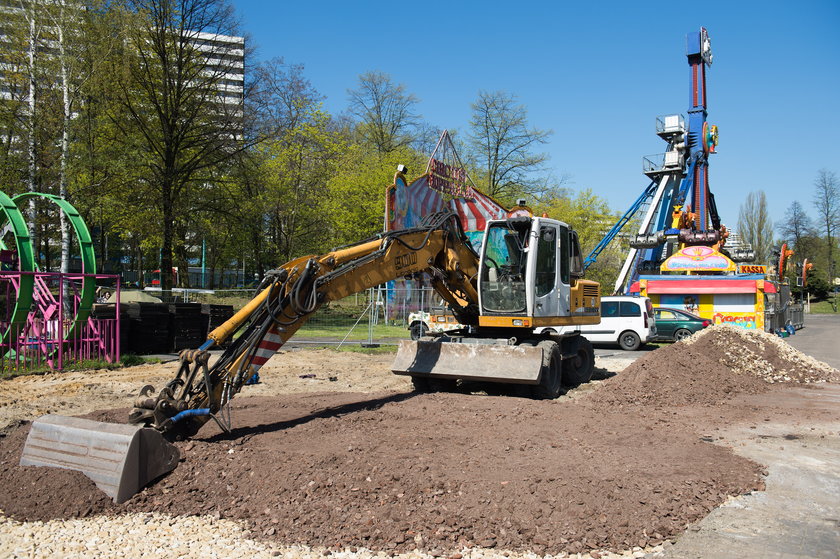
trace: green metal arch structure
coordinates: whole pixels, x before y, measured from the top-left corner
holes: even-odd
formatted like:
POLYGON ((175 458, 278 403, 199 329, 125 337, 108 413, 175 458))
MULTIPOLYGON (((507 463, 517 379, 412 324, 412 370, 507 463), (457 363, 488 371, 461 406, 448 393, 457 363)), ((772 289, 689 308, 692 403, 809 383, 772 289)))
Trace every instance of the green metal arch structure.
MULTIPOLYGON (((32 198, 42 198, 56 204, 69 220, 75 232, 77 241, 79 245, 83 274, 96 274, 96 268, 95 253, 91 236, 85 223, 78 211, 67 201, 59 196, 45 193, 27 192, 15 196, 10 200, 15 203, 32 198)), ((81 292, 78 311, 74 319, 74 325, 65 338, 71 338, 77 325, 85 321, 89 317, 95 297, 96 286, 94 278, 83 276, 81 292)), ((27 245, 29 239, 27 231, 27 245)), ((30 244, 30 255, 32 249, 30 244)))
MULTIPOLYGON (((9 225, 9 229, 14 234, 19 263, 19 272, 35 272, 35 263, 28 229, 22 214, 12 198, 0 191, 0 205, 9 225)), ((13 326, 21 324, 25 322, 33 301, 34 279, 33 274, 21 274, 15 306, 12 312, 9 327, 2 335, 2 340, 6 339, 13 326)), ((0 238, 0 248, 7 249, 5 244, 0 238)))

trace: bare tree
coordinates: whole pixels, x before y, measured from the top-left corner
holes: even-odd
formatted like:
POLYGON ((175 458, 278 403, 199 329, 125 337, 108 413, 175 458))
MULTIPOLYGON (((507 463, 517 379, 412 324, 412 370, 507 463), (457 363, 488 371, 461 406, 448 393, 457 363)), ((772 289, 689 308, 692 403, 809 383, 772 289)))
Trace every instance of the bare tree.
POLYGON ((801 240, 812 232, 812 225, 810 217, 806 214, 800 202, 795 200, 787 210, 784 217, 784 221, 778 224, 778 231, 785 239, 793 241, 793 245, 796 249, 800 249, 801 240))
POLYGON ((473 157, 486 174, 484 185, 486 192, 492 196, 509 199, 524 193, 539 197, 542 186, 540 178, 534 175, 544 170, 543 166, 549 155, 533 151, 539 146, 546 143, 552 132, 529 126, 526 106, 517 103, 516 97, 504 91, 489 92, 480 91, 476 102, 472 103, 472 116, 470 122, 470 143, 473 157))
POLYGON ((417 133, 416 129, 420 122, 420 117, 414 111, 418 101, 414 95, 407 93, 404 84, 394 84, 388 74, 377 71, 369 71, 359 76, 359 82, 356 89, 348 90, 350 101, 349 111, 360 120, 357 129, 364 140, 376 147, 377 151, 382 154, 392 153, 397 148, 411 144, 416 138, 417 133))
POLYGON ((815 181, 815 192, 813 201, 819 215, 820 225, 826 236, 827 264, 827 279, 831 284, 835 275, 835 265, 833 254, 837 229, 840 225, 840 181, 835 173, 821 168, 815 181))
POLYGON ((325 98, 315 90, 311 83, 303 74, 304 67, 300 64, 286 64, 282 58, 274 58, 257 66, 254 71, 253 86, 250 92, 248 106, 253 112, 255 124, 265 136, 275 136, 282 135, 284 131, 294 129, 317 104, 325 98))
POLYGON ((751 244, 756 255, 756 262, 765 263, 769 261, 773 236, 772 222, 769 217, 765 192, 761 191, 748 193, 745 201, 740 208, 738 224, 738 231, 745 241, 751 244))
POLYGON ((233 10, 224 0, 128 0, 129 8, 139 17, 128 25, 127 71, 118 67, 113 70, 120 78, 117 95, 124 113, 113 115, 114 124, 121 128, 123 140, 131 152, 148 154, 141 180, 149 192, 148 202, 157 204, 162 227, 161 288, 166 292, 172 288, 173 241, 180 222, 189 219, 191 192, 201 196, 200 187, 212 181, 213 172, 242 148, 242 100, 229 96, 225 80, 241 72, 241 60, 228 40, 237 30, 233 10))

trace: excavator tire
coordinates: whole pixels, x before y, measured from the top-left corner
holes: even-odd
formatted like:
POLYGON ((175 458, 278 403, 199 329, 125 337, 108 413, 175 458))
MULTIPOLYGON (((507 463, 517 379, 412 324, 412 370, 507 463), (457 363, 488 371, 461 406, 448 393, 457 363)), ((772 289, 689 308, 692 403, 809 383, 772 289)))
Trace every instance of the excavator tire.
POLYGON ((564 344, 563 353, 567 355, 571 354, 573 357, 563 360, 562 377, 562 382, 565 386, 574 387, 590 381, 594 370, 594 351, 590 342, 581 335, 563 339, 564 344))
POLYGON ((443 379, 424 377, 414 376, 412 379, 412 384, 415 392, 423 393, 440 392, 454 392, 457 388, 457 379, 443 379))
POLYGON ((539 399, 554 399, 558 397, 562 394, 563 374, 562 370, 563 366, 562 356, 559 345, 555 341, 549 340, 542 340, 535 345, 543 351, 543 362, 541 375, 539 384, 531 386, 532 396, 539 399))
POLYGON ((423 393, 428 393, 432 391, 428 381, 431 380, 427 377, 413 376, 412 375, 411 380, 414 392, 423 393))

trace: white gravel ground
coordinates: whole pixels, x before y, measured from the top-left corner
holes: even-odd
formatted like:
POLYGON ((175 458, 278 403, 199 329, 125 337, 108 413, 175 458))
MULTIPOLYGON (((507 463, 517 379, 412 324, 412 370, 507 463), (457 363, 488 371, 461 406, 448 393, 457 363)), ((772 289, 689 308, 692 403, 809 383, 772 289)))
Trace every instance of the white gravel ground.
MULTIPOLYGON (((208 516, 196 517, 174 517, 153 513, 136 513, 119 516, 44 522, 18 522, 7 518, 0 513, 0 558, 119 558, 152 557, 210 559, 237 558, 247 557, 257 559, 281 557, 285 559, 313 559, 327 557, 334 559, 355 559, 384 558, 392 556, 365 550, 353 551, 330 551, 299 546, 278 546, 251 539, 246 528, 240 523, 208 516)), ((541 556, 530 553, 514 553, 503 551, 475 548, 445 555, 450 559, 536 559, 541 556)), ((578 559, 601 557, 605 559, 626 559, 660 551, 662 545, 645 549, 635 548, 622 554, 607 552, 550 556, 545 557, 578 559)), ((393 556, 400 559, 430 559, 435 556, 416 551, 393 556)))

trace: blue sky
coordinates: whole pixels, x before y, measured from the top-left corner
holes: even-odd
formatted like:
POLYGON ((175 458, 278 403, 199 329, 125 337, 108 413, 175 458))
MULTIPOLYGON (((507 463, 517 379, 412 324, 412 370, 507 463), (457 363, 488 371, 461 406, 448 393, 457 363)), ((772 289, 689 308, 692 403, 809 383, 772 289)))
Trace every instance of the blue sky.
POLYGON ((347 108, 347 89, 356 86, 358 75, 371 69, 385 72, 419 98, 418 112, 434 126, 466 132, 471 105, 480 90, 507 90, 528 107, 531 124, 555 131, 545 148, 555 175, 570 175, 572 189, 590 188, 618 211, 624 211, 649 183, 641 171, 642 156, 663 152, 666 144, 654 134, 655 116, 688 111, 689 69, 685 53, 685 34, 707 27, 715 60, 707 72, 709 122, 720 127, 719 147, 710 164, 710 183, 724 224, 737 229, 738 211, 749 191, 765 190, 772 219, 778 224, 793 201, 798 200, 813 218, 813 183, 820 168, 840 172, 840 0, 785 2, 706 1, 679 5, 672 2, 474 2, 284 1, 232 0, 259 59, 282 57, 289 63, 301 63, 314 87, 326 97, 325 109, 337 114, 347 108))

